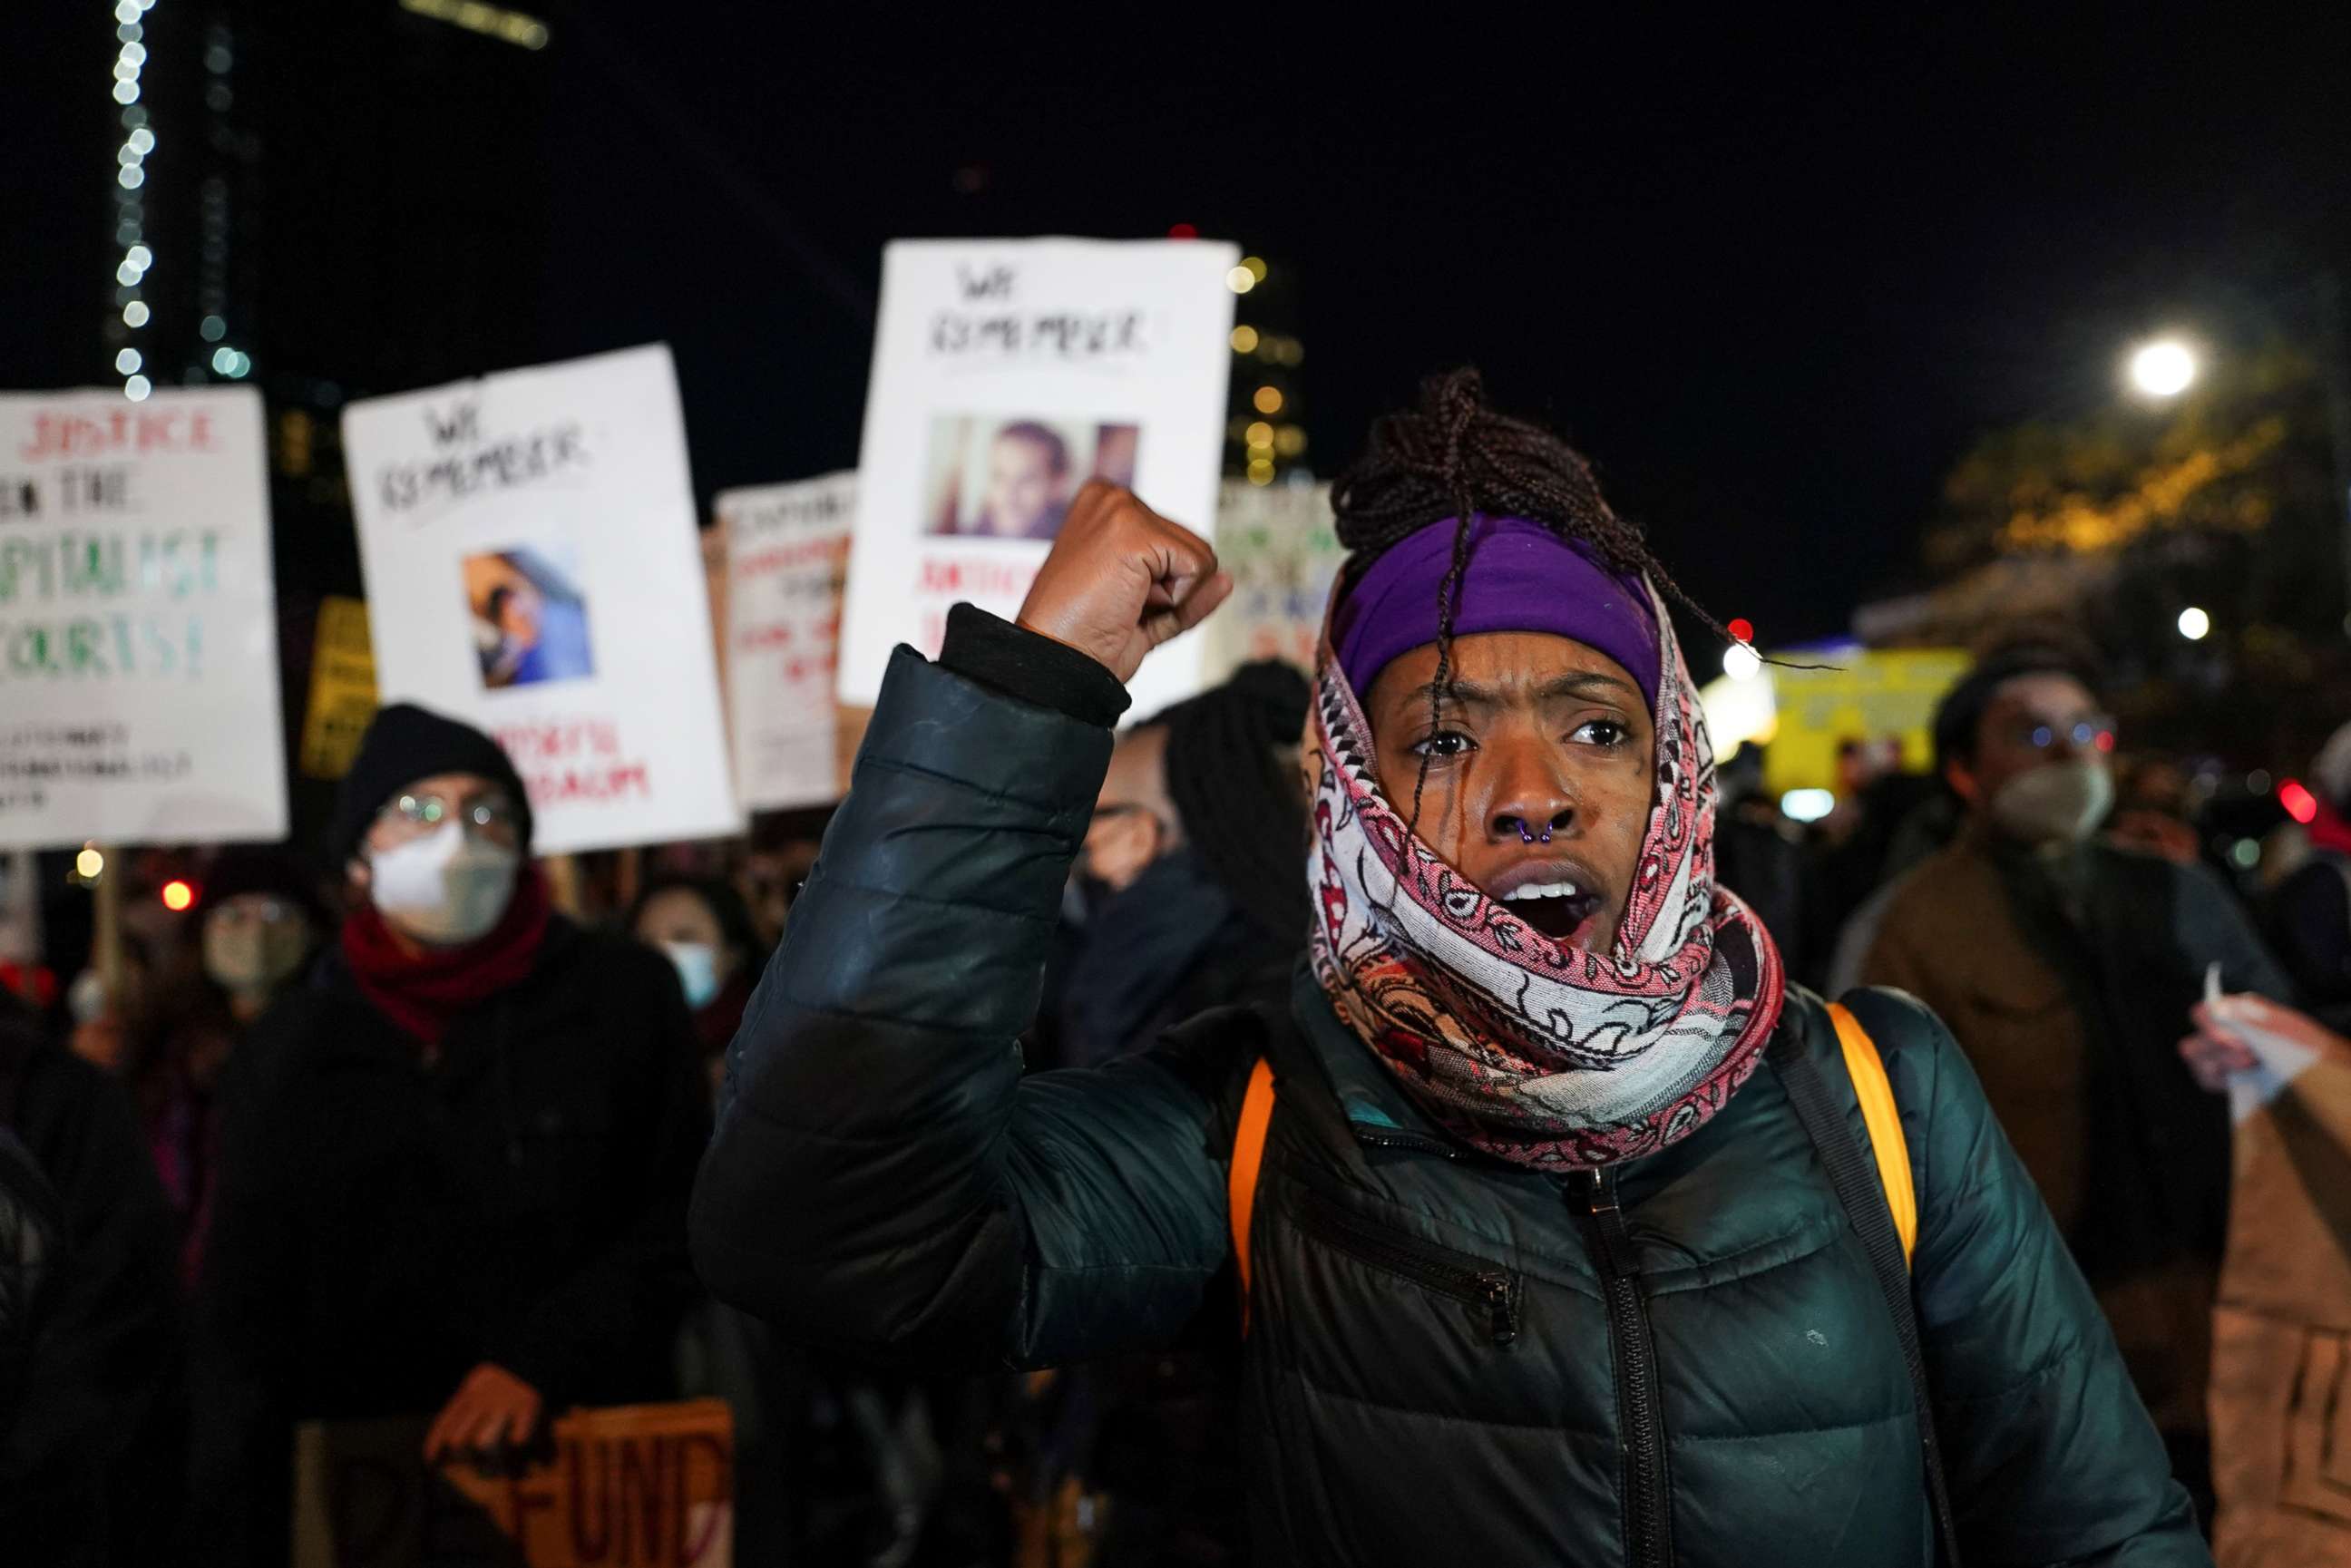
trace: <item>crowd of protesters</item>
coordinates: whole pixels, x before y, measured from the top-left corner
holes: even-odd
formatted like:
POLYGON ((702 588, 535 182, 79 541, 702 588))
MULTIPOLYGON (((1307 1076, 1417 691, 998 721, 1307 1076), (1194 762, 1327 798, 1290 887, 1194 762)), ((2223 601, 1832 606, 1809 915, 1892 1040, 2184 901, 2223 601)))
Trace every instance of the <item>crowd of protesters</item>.
POLYGON ((515 767, 479 730, 404 704, 377 714, 321 846, 210 854, 185 918, 127 945, 110 997, 74 984, 0 993, 0 1538, 42 1563, 275 1563, 287 1548, 295 1429, 304 1421, 413 1416, 428 1458, 485 1464, 528 1454, 562 1410, 715 1394, 735 1411, 737 1561, 1059 1564, 1496 1561, 2010 1563, 2351 1564, 2339 1452, 2351 1361, 2351 725, 2303 768, 2312 809, 2262 843, 2258 883, 2220 855, 2186 769, 2128 750, 2086 650, 2061 635, 2008 637, 1940 702, 1931 776, 1901 775, 1856 737, 1834 815, 1802 828, 1761 795, 1752 750, 1716 769, 1675 627, 1673 580, 1555 437, 1490 409, 1465 372, 1383 423, 1334 496, 1348 560, 1318 669, 1267 664, 1123 729, 1126 676, 1222 596, 1208 548, 1113 486, 1081 491, 1017 622, 957 607, 935 662, 900 651, 819 863, 820 812, 736 845, 677 847, 587 894, 549 885, 515 767), (1893 1114, 1874 1124, 1857 1032, 1893 1114))

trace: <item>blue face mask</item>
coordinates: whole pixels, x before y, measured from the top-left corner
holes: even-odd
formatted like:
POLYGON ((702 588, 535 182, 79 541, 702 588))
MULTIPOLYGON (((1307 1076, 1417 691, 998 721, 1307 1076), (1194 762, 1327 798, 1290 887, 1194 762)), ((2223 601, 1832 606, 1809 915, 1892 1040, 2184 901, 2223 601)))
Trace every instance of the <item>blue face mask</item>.
POLYGON ((694 943, 664 942, 659 945, 677 969, 689 1008, 698 1010, 706 1006, 717 996, 721 984, 718 969, 718 950, 712 946, 694 943))

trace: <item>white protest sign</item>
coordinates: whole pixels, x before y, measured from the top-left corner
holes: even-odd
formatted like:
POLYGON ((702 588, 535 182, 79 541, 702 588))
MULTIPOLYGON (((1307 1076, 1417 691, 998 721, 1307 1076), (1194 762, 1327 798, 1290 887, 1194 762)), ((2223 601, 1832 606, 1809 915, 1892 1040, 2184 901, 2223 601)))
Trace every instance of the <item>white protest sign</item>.
POLYGON ((287 826, 262 401, 252 388, 158 391, 136 403, 116 390, 0 395, 0 846, 279 839, 287 826))
POLYGON ((1311 672, 1327 601, 1344 553, 1336 541, 1329 484, 1259 486, 1231 479, 1222 487, 1216 537, 1220 565, 1235 580, 1231 597, 1203 628, 1208 645, 1207 678, 1221 682, 1244 662, 1279 658, 1311 672))
POLYGON ((737 792, 747 810, 782 810, 825 803, 837 798, 834 693, 842 585, 856 498, 856 474, 840 473, 803 482, 726 491, 717 496, 715 508, 726 542, 727 582, 726 690, 737 792))
POLYGON ((727 834, 739 828, 724 742, 705 586, 674 369, 666 346, 655 345, 350 404, 342 429, 361 545, 378 685, 382 702, 412 701, 479 726, 504 745, 528 785, 537 825, 535 848, 543 854, 727 834))
MULTIPOLYGON (((1235 300, 1226 278, 1239 258, 1231 246, 1186 241, 1111 242, 1041 238, 1018 241, 899 241, 885 250, 882 302, 862 448, 857 526, 849 574, 839 692, 842 703, 870 706, 897 643, 936 654, 949 606, 960 600, 1008 617, 1016 612, 1077 488, 1095 476, 1130 486, 1154 509, 1204 534, 1213 531, 1235 300)), ((1193 692, 1201 682, 1205 643, 1196 634, 1155 651, 1133 685, 1138 713, 1193 692)))

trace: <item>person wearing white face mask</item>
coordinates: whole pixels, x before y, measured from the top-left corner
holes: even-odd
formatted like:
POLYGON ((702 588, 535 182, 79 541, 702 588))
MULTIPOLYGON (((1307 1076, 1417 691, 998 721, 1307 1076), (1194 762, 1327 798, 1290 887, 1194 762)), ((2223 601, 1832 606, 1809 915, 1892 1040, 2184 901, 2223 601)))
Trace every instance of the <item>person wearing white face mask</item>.
POLYGON ((676 969, 695 1025, 704 1063, 715 1087, 723 1067, 723 1054, 739 1025, 768 955, 747 905, 730 884, 719 879, 673 875, 653 878, 640 892, 626 925, 638 939, 662 951, 676 969))
POLYGON ((2230 1141, 2226 1111, 2199 1089, 2173 1050, 2215 964, 2228 990, 2290 999, 2291 988, 2224 883, 2208 869, 2138 852, 2099 837, 2115 799, 2109 759, 2116 738, 2085 659, 2063 647, 2022 643, 1991 654, 1946 697, 1934 723, 1938 768, 1968 811, 1960 836, 1892 889, 1860 978, 1911 991, 1939 1013, 1972 1060, 1994 1110, 2095 1288, 2142 1395, 2171 1448, 2176 1473, 2210 1518, 2205 1405, 2210 1313, 2228 1214, 2230 1141))
POLYGON ((308 981, 265 1015, 234 1055, 220 1089, 219 1151, 196 1313, 192 1540, 215 1562, 262 1563, 283 1551, 290 1426, 305 1417, 429 1416, 428 1459, 527 1445, 568 1405, 635 1402, 668 1395, 667 1347, 690 1291, 683 1216, 707 1119, 688 1013, 673 967, 635 943, 584 931, 555 912, 529 853, 533 819, 521 779, 497 744, 476 729, 405 704, 378 713, 345 781, 329 846, 351 898, 340 936, 308 981))

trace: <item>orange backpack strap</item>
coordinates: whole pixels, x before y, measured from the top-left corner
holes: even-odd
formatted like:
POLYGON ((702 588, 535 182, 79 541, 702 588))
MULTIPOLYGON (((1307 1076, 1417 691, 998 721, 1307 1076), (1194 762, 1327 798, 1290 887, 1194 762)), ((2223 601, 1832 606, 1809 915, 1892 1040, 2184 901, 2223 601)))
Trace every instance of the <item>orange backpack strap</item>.
POLYGON ((1917 1230, 1917 1215, 1913 1176, 1898 1109, 1880 1053, 1869 1035, 1849 1009, 1840 1003, 1829 1006, 1845 1066, 1860 1106, 1886 1200, 1907 1264, 1913 1260, 1917 1230))
POLYGON ((1255 1199, 1265 1141, 1275 1100, 1275 1083, 1270 1063, 1261 1057, 1255 1064, 1248 1084, 1236 1133, 1228 1179, 1229 1220, 1239 1281, 1243 1333, 1249 1327, 1251 1278, 1250 1236, 1255 1199))

